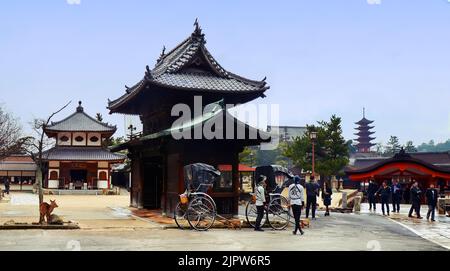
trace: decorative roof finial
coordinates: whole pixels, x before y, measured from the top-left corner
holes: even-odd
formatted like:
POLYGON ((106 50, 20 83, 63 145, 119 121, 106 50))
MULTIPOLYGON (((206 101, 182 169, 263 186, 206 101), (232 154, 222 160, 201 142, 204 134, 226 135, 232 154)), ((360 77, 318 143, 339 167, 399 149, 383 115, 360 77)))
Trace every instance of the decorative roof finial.
POLYGON ((193 33, 193 35, 198 36, 203 36, 201 27, 200 26, 198 20, 198 19, 197 17, 194 23, 195 29, 193 33))
POLYGON ((148 65, 146 66, 145 79, 148 80, 152 80, 153 78, 153 76, 150 69, 148 65))
POLYGON ((363 118, 365 118, 365 107, 363 107, 363 118))
POLYGON ((157 63, 161 62, 165 55, 165 52, 166 48, 167 47, 163 46, 162 51, 159 58, 158 57, 157 63))
POLYGON ((84 110, 82 106, 82 102, 80 100, 78 103, 79 105, 76 110, 78 112, 83 112, 84 110))

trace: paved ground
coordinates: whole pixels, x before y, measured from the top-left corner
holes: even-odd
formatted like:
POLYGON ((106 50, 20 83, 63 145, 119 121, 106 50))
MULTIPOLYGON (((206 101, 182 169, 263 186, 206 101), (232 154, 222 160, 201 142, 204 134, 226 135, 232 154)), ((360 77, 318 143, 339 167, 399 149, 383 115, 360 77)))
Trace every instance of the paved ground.
MULTIPOLYGON (((68 220, 77 220, 84 229, 71 231, 16 230, 12 231, 0 231, 0 250, 179 250, 183 251, 190 250, 447 250, 440 244, 425 239, 414 233, 417 231, 446 233, 448 230, 446 222, 430 225, 425 222, 419 222, 417 230, 407 228, 408 223, 416 223, 410 220, 400 221, 386 218, 376 214, 369 214, 365 210, 360 214, 334 214, 330 217, 319 217, 306 232, 304 236, 293 236, 289 230, 279 232, 271 231, 260 233, 249 229, 235 230, 225 230, 213 229, 207 232, 184 231, 175 229, 164 230, 155 224, 131 218, 125 208, 128 204, 128 196, 51 196, 56 199, 60 207, 55 212, 63 216, 68 220)), ((0 223, 12 219, 19 221, 37 220, 32 216, 37 214, 37 209, 32 195, 22 194, 13 194, 18 196, 9 203, 0 203, 0 223)))

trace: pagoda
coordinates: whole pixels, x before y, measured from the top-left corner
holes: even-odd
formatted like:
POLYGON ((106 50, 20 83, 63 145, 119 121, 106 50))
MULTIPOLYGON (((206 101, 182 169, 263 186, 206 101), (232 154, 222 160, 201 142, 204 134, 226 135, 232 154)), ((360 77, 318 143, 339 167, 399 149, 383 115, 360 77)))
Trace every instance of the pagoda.
POLYGON ((375 127, 373 126, 369 126, 375 121, 373 121, 366 119, 365 114, 365 107, 363 110, 363 118, 359 121, 354 124, 358 125, 359 126, 355 129, 359 132, 354 134, 358 136, 359 137, 355 140, 359 143, 357 144, 356 145, 358 154, 359 153, 370 153, 371 151, 371 147, 375 146, 375 144, 371 143, 375 138, 376 137, 370 137, 376 132, 370 131, 375 127))
POLYGON ((126 157, 124 155, 112 153, 102 144, 115 133, 117 128, 108 124, 99 121, 85 113, 80 100, 75 112, 66 118, 57 122, 53 122, 44 128, 45 134, 50 138, 55 139, 56 143, 54 147, 44 152, 43 155, 48 171, 45 181, 44 187, 48 189, 71 190, 98 190, 110 188, 111 182, 111 169, 114 164, 123 163, 126 157))
POLYGON ((263 142, 270 141, 270 135, 259 130, 234 118, 224 107, 229 104, 242 104, 260 97, 265 97, 264 93, 269 87, 265 80, 251 80, 228 71, 220 65, 205 46, 206 39, 196 19, 194 32, 167 53, 164 47, 154 68, 146 67, 144 77, 131 87, 126 86, 125 93, 120 97, 108 103, 109 112, 140 116, 143 127, 142 136, 134 138, 123 144, 113 147, 112 151, 128 150, 128 155, 131 160, 131 206, 139 208, 158 209, 167 214, 171 214, 179 201, 179 194, 185 192, 183 166, 200 162, 209 164, 217 168, 227 168, 232 170, 222 174, 210 192, 217 204, 218 212, 227 215, 237 215, 240 183, 239 172, 239 154, 247 146, 258 145, 263 142), (201 127, 208 121, 221 119, 225 123, 232 123, 233 129, 226 125, 215 127, 215 133, 222 135, 227 139, 188 138, 176 139, 170 132, 174 130, 201 127), (175 105, 180 104, 187 105, 193 112, 197 109, 195 100, 199 98, 202 100, 202 111, 207 111, 198 118, 194 118, 180 127, 172 127, 177 119, 170 114, 175 105), (242 128, 246 135, 257 134, 255 138, 240 138, 235 134, 242 128), (232 139, 227 138, 231 133, 232 139))

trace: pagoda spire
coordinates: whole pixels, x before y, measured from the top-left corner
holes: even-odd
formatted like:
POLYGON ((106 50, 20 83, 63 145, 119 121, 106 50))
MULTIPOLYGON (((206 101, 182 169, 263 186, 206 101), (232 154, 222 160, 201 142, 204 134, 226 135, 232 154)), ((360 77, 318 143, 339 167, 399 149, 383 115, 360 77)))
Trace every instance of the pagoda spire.
POLYGON ((363 153, 369 153, 374 145, 376 145, 371 142, 376 138, 370 136, 376 132, 370 131, 375 127, 369 125, 373 123, 373 121, 366 119, 366 111, 364 106, 363 109, 363 118, 359 121, 355 123, 359 126, 355 128, 358 132, 358 133, 354 134, 358 136, 359 137, 355 140, 359 143, 356 145, 358 152, 363 153))

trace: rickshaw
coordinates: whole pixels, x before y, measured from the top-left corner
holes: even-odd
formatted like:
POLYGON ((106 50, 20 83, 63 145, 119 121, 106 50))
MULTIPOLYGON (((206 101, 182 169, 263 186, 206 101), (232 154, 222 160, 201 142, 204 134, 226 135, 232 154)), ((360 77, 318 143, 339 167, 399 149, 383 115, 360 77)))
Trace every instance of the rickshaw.
POLYGON ((207 193, 209 189, 213 187, 215 179, 220 176, 220 172, 211 165, 200 163, 184 166, 184 176, 185 192, 179 196, 180 200, 176 207, 174 214, 174 219, 177 225, 181 229, 191 228, 200 231, 206 231, 213 225, 217 215, 217 207, 215 202, 207 193))
MULTIPOLYGON (((255 171, 255 180, 262 175, 267 177, 266 183, 267 183, 266 191, 268 191, 268 195, 266 195, 266 202, 268 202, 267 206, 265 209, 265 214, 261 223, 261 228, 267 223, 275 230, 284 230, 289 225, 291 216, 290 211, 289 202, 283 194, 283 190, 291 184, 293 183, 293 176, 287 168, 277 165, 272 165, 270 166, 265 166, 257 167, 255 171)), ((257 214, 255 193, 252 193, 252 199, 247 203, 246 210, 246 220, 253 228, 255 225, 257 214)), ((253 186, 255 190, 257 184, 255 182, 253 186)))

